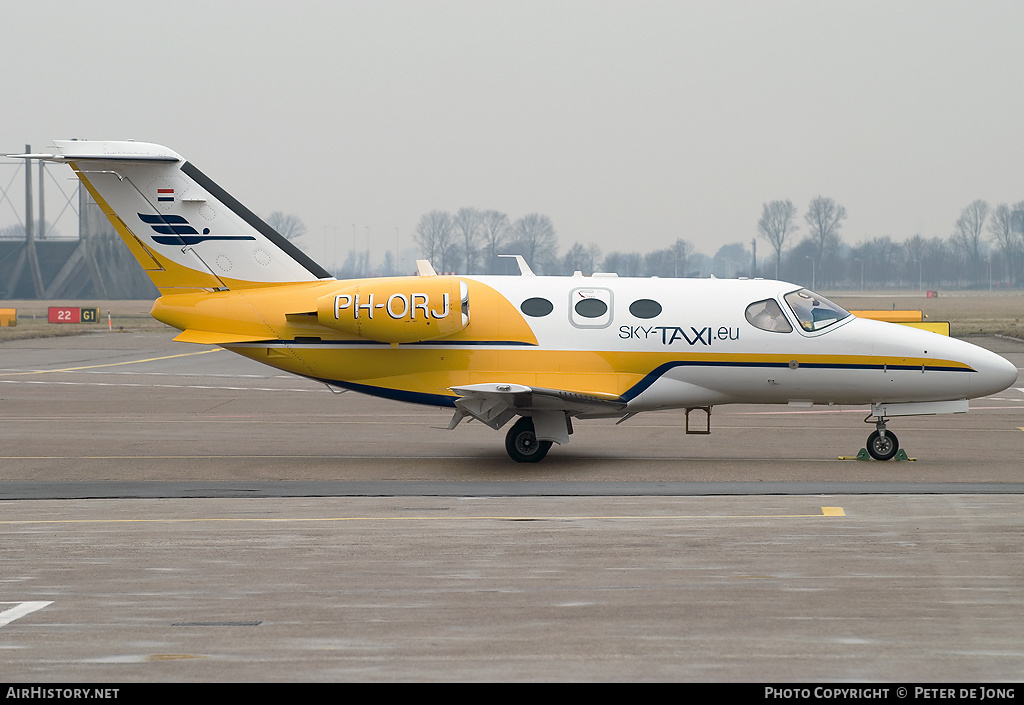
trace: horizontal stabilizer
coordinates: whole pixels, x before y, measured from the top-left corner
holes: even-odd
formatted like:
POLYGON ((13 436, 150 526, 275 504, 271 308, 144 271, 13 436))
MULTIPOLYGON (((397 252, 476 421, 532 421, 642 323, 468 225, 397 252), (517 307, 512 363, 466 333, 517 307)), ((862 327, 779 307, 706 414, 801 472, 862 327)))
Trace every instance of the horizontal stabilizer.
POLYGON ((82 160, 172 162, 184 161, 182 157, 174 151, 162 146, 144 142, 124 141, 108 141, 104 142, 92 141, 67 140, 54 142, 59 152, 53 153, 11 154, 6 156, 13 158, 33 159, 56 162, 64 162, 82 160))

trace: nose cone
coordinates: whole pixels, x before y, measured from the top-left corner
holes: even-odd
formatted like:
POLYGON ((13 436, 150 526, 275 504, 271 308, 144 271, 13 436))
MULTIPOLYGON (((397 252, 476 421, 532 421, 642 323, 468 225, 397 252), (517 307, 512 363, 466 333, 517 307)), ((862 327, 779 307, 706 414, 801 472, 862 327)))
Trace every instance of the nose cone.
POLYGON ((979 347, 975 347, 972 351, 970 364, 977 374, 971 376, 969 391, 969 397, 974 398, 994 394, 1002 391, 1012 386, 1018 379, 1018 370, 1012 363, 999 355, 979 347))

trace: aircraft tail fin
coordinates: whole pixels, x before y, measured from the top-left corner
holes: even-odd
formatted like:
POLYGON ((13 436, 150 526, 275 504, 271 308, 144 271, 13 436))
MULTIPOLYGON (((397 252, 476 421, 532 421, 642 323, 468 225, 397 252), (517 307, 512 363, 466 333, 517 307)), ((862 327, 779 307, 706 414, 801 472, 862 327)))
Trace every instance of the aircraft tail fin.
POLYGON ((257 287, 271 284, 332 279, 329 273, 190 163, 167 147, 142 142, 74 141, 55 141, 56 154, 13 155, 69 163, 137 260, 162 294, 194 290, 220 290, 257 287))

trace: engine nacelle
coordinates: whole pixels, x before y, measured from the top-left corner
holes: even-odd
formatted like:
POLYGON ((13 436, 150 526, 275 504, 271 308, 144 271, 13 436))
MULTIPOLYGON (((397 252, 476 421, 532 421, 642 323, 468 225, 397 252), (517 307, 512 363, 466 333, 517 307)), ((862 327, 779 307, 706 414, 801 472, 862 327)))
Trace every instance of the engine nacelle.
POLYGON ((317 302, 317 318, 321 325, 371 340, 389 343, 410 343, 449 336, 465 328, 469 323, 468 286, 456 277, 411 277, 365 280, 319 298, 317 302))

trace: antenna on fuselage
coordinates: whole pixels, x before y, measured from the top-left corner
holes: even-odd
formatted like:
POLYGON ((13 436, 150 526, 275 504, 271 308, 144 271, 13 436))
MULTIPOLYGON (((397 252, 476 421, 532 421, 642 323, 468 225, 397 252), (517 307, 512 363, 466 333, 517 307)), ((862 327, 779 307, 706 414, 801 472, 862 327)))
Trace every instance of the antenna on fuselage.
POLYGON ((499 257, 511 258, 515 258, 520 270, 521 276, 535 276, 534 273, 521 255, 500 254, 499 257))

